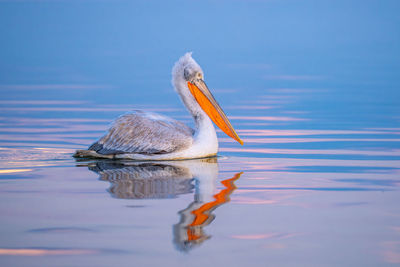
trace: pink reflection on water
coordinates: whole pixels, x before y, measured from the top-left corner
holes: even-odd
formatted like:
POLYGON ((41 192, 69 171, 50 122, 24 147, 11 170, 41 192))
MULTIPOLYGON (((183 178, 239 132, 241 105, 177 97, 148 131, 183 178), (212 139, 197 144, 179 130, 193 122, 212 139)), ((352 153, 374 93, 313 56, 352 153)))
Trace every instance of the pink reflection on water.
POLYGON ((238 105, 240 106, 229 107, 236 110, 237 109, 242 110, 240 109, 247 110, 261 110, 272 109, 276 107, 264 105, 260 106, 254 105, 238 105))
POLYGON ((3 100, 0 102, 1 105, 80 105, 88 103, 87 101, 73 101, 49 100, 3 100))
POLYGON ((389 241, 381 243, 384 250, 382 253, 383 257, 385 262, 396 264, 400 264, 400 242, 398 241, 389 241))
MULTIPOLYGON (((77 125, 69 126, 71 125, 67 125, 62 128, 52 128, 14 128, 8 127, 2 128, 2 132, 8 132, 29 133, 50 133, 71 132, 86 132, 88 131, 93 132, 104 131, 108 128, 107 127, 106 125, 102 126, 103 125, 77 125)), ((76 137, 85 137, 79 133, 79 135, 75 134, 76 137)), ((10 134, 8 137, 13 138, 17 138, 15 135, 11 136, 10 134)), ((6 137, 8 136, 6 135, 0 135, 6 137)), ((20 138, 26 137, 24 136, 20 136, 20 138)), ((37 137, 37 135, 34 136, 37 137)))
POLYGON ((276 232, 276 233, 261 234, 243 235, 235 235, 231 236, 232 238, 239 239, 253 240, 264 239, 274 239, 276 238, 281 239, 288 238, 299 235, 299 233, 281 233, 276 232))
MULTIPOLYGON (((320 92, 324 90, 325 89, 319 89, 301 88, 271 88, 267 91, 270 93, 275 93, 288 95, 289 94, 290 96, 294 94, 300 94, 309 93, 320 92)), ((265 98, 271 97, 271 95, 264 95, 266 96, 262 96, 265 98)), ((283 97, 285 95, 276 95, 273 97, 278 97, 282 96, 283 97)))
MULTIPOLYGON (((236 196, 232 202, 238 204, 256 205, 275 204, 279 202, 279 200, 273 199, 258 198, 252 197, 236 196)), ((238 189, 237 194, 246 193, 250 191, 251 190, 239 190, 238 189)))
POLYGON ((275 116, 276 117, 272 116, 230 116, 230 119, 237 120, 247 120, 266 121, 305 121, 309 119, 299 118, 289 117, 279 116, 281 117, 275 116))
MULTIPOLYGON (((236 125, 247 126, 265 126, 274 125, 273 123, 259 122, 240 122, 236 123, 236 125)), ((276 122, 275 125, 277 124, 276 122)))
POLYGON ((379 156, 400 156, 400 149, 394 149, 390 151, 378 151, 356 150, 347 150, 333 149, 329 150, 325 149, 326 150, 312 149, 286 149, 254 148, 228 148, 220 148, 220 151, 225 152, 242 152, 266 154, 286 154, 295 155, 299 154, 308 155, 356 155, 379 156))
MULTIPOLYGON (((257 143, 261 144, 276 143, 293 143, 316 142, 355 142, 353 141, 362 142, 400 142, 400 139, 390 139, 384 138, 386 139, 370 138, 243 138, 243 140, 246 144, 249 143, 257 143)), ((218 140, 221 142, 231 143, 235 143, 236 141, 230 138, 219 138, 218 140)))
MULTIPOLYGON (((72 138, 68 136, 63 137, 62 135, 58 136, 58 135, 54 136, 44 135, 37 135, 29 137, 19 136, 11 136, 13 135, 5 136, 1 136, 0 134, 0 136, 4 141, 0 143, 0 145, 7 146, 11 145, 11 143, 17 144, 29 147, 36 146, 38 143, 38 141, 53 142, 63 142, 72 143, 78 145, 86 145, 94 142, 97 138, 93 137, 94 138, 86 139, 72 138), (31 144, 26 142, 32 142, 31 144), (19 143, 17 142, 20 141, 19 143)), ((98 134, 97 137, 98 137, 102 134, 98 134)), ((52 144, 48 146, 53 146, 53 144, 52 144)))
POLYGON ((32 171, 32 169, 0 169, 0 174, 8 174, 13 173, 28 172, 32 171))
MULTIPOLYGON (((22 150, 26 148, 31 149, 38 146, 43 146, 44 144, 33 143, 19 142, 10 142, 6 141, 8 142, 0 142, 0 150, 5 150, 16 149, 16 146, 17 148, 22 150), (10 147, 14 147, 12 148, 4 148, 4 146, 10 147)), ((52 148, 70 149, 74 150, 87 147, 87 144, 78 143, 80 144, 72 143, 65 144, 49 143, 51 144, 46 144, 47 147, 52 148)), ((91 143, 87 140, 79 140, 78 138, 77 142, 79 141, 91 143)))
POLYGON ((390 131, 400 131, 400 128, 367 128, 371 130, 375 130, 390 131))
MULTIPOLYGON (((387 134, 387 132, 381 131, 361 130, 357 131, 349 130, 278 130, 250 129, 238 129, 237 132, 247 136, 288 136, 311 135, 335 135, 366 134, 387 134)), ((390 133, 393 134, 398 134, 396 133, 390 133)))
POLYGON ((53 89, 80 89, 78 90, 87 89, 111 89, 114 87, 112 86, 108 85, 104 85, 82 84, 34 84, 36 85, 30 84, 12 84, 6 85, 2 84, 4 85, 0 85, 0 89, 4 89, 23 90, 32 90, 53 89))
MULTIPOLYGON (((82 107, 8 107, 2 108, 4 112, 5 111, 25 111, 23 112, 30 111, 55 111, 76 112, 113 112, 117 111, 122 112, 128 112, 128 111, 136 109, 137 108, 133 106, 128 108, 123 107, 121 108, 113 107, 115 108, 107 107, 98 107, 94 108, 88 107, 90 108, 82 107)), ((167 108, 156 108, 152 109, 149 109, 149 111, 156 111, 169 112, 176 111, 179 109, 167 108)))
POLYGON ((81 118, 56 118, 58 119, 50 118, 32 118, 12 117, 0 117, 0 120, 4 120, 9 121, 13 123, 12 125, 31 125, 38 126, 43 124, 44 125, 59 125, 62 123, 66 123, 85 122, 93 123, 100 122, 109 122, 109 119, 103 119, 81 118))
POLYGON ((32 171, 31 167, 46 166, 53 166, 59 164, 61 160, 70 160, 71 156, 75 149, 71 149, 65 148, 65 145, 60 148, 40 147, 28 147, 24 146, 23 148, 0 148, 0 168, 4 169, 5 173, 11 172, 16 169, 20 172, 25 172, 32 171))
MULTIPOLYGON (((400 164, 400 160, 354 160, 332 159, 315 159, 293 158, 260 158, 238 157, 232 157, 224 163, 223 167, 225 171, 237 171, 237 162, 240 162, 243 170, 246 171, 257 171, 257 173, 267 171, 271 174, 271 170, 284 170, 294 166, 300 167, 315 166, 326 166, 369 167, 373 166, 376 167, 399 168, 400 164)), ((334 175, 338 175, 335 172, 334 175)))
POLYGON ((51 256, 58 255, 80 255, 97 254, 101 252, 97 250, 83 249, 42 249, 22 248, 0 248, 0 255, 19 256, 48 256, 53 255, 51 256))

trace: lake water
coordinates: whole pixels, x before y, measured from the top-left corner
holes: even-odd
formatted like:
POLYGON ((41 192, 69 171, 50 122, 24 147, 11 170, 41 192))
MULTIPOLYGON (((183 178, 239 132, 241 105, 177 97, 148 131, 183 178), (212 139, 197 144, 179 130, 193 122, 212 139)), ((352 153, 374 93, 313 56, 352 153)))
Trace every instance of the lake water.
POLYGON ((281 1, 236 1, 177 2, 107 1, 0 1, 0 32, 5 41, 0 44, 0 266, 230 266, 392 266, 400 264, 400 47, 398 1, 281 1), (220 149, 217 159, 168 162, 145 162, 93 160, 75 160, 72 155, 76 149, 84 149, 104 133, 114 118, 135 108, 162 113, 193 126, 193 122, 170 85, 170 74, 173 63, 187 51, 194 51, 193 56, 203 68, 206 81, 245 144, 241 146, 218 130, 220 149))

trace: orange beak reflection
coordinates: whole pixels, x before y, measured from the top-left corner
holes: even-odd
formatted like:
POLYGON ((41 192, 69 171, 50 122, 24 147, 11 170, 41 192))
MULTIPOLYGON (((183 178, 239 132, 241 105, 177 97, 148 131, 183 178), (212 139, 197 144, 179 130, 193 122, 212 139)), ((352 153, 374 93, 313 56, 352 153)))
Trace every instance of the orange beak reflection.
POLYGON ((237 134, 223 111, 211 93, 203 80, 199 79, 192 82, 188 82, 188 87, 191 93, 204 111, 219 128, 225 133, 229 136, 237 141, 243 146, 243 142, 237 134))

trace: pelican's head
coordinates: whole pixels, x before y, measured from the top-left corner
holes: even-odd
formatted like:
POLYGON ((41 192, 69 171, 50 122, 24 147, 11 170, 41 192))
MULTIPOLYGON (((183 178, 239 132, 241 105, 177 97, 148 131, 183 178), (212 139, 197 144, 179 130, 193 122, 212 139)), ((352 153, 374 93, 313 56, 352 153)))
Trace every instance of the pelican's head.
POLYGON ((173 81, 172 79, 173 84, 178 91, 180 90, 178 83, 182 82, 183 81, 185 86, 183 87, 187 87, 185 83, 192 81, 197 78, 198 79, 204 79, 203 76, 203 71, 199 65, 192 57, 192 52, 188 52, 177 61, 174 66, 172 71, 173 81))
POLYGON ((219 128, 228 135, 243 145, 243 141, 239 138, 224 112, 217 102, 208 88, 204 80, 204 75, 202 69, 192 57, 192 53, 187 53, 180 58, 173 68, 172 75, 172 82, 175 88, 181 96, 187 108, 193 112, 193 107, 200 107, 219 128))

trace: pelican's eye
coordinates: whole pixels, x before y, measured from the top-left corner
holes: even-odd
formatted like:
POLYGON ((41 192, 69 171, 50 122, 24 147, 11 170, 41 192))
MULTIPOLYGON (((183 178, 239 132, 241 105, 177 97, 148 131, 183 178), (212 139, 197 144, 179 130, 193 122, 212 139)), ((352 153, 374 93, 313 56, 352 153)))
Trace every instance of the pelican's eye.
POLYGON ((203 79, 203 75, 199 72, 196 74, 196 78, 199 79, 203 79))
POLYGON ((186 67, 184 70, 184 77, 186 81, 190 81, 190 73, 188 69, 186 67))

